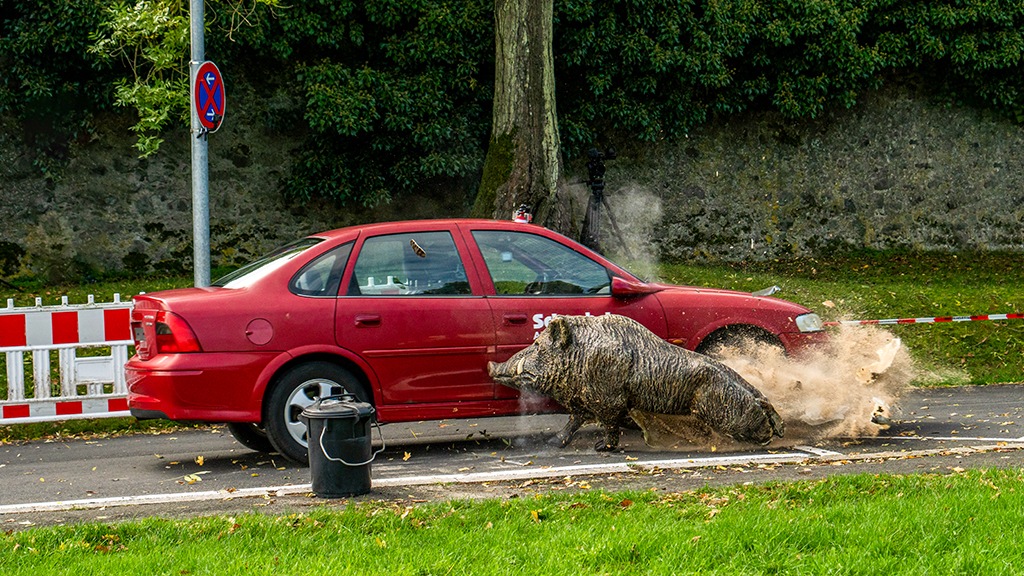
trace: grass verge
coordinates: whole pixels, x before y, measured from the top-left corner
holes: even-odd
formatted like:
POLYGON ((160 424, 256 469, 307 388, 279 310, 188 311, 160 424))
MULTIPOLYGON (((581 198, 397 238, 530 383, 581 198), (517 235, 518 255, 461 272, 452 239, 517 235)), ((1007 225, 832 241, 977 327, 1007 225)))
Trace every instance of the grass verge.
POLYGON ((98 524, 33 529, 0 535, 0 570, 5 574, 158 574, 221 575, 267 573, 308 574, 333 573, 386 574, 751 574, 789 573, 826 574, 1018 574, 1024 558, 1016 532, 1024 502, 1024 472, 1017 470, 957 471, 951 474, 835 476, 824 480, 663 493, 657 491, 613 493, 583 491, 576 493, 499 501, 451 502, 411 507, 390 503, 369 503, 299 515, 210 517, 182 521, 153 519, 114 525, 98 524))
MULTIPOLYGON (((752 291, 775 285, 784 289, 776 296, 802 304, 819 313, 825 320, 905 318, 976 315, 1024 311, 1024 292, 1020 288, 1020 278, 1024 276, 1024 263, 1019 255, 995 253, 949 255, 948 254, 873 254, 827 260, 810 259, 733 265, 665 265, 660 268, 660 277, 669 282, 752 291)), ((1024 320, 935 324, 911 324, 884 328, 902 339, 914 358, 934 375, 928 384, 980 384, 1024 381, 1024 320)))
POLYGON ((0 426, 0 444, 6 444, 43 439, 110 437, 120 435, 170 432, 186 428, 200 427, 201 425, 180 424, 164 420, 141 420, 131 417, 105 418, 66 420, 61 421, 18 424, 0 426))

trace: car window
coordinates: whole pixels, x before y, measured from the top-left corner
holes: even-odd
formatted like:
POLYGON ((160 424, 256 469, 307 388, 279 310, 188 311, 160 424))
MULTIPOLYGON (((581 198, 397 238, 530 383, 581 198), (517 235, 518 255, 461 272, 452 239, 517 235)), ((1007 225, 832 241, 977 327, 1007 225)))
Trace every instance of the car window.
POLYGON ((473 235, 483 256, 498 295, 560 295, 609 294, 610 274, 604 266, 567 246, 545 237, 529 233, 500 231, 474 231, 473 235))
POLYGON ((464 295, 471 293, 463 264, 450 233, 439 231, 378 236, 367 239, 361 248, 354 267, 354 274, 348 291, 348 295, 403 296, 464 295))
POLYGON ((212 285, 217 287, 234 288, 240 288, 249 286, 290 261, 309 248, 323 241, 319 238, 303 238, 275 250, 269 254, 230 273, 216 280, 212 285))
POLYGON ((348 243, 331 250, 316 258, 301 269, 292 279, 289 284, 289 290, 293 293, 298 295, 318 297, 334 297, 338 295, 341 278, 348 260, 352 247, 352 243, 348 243))

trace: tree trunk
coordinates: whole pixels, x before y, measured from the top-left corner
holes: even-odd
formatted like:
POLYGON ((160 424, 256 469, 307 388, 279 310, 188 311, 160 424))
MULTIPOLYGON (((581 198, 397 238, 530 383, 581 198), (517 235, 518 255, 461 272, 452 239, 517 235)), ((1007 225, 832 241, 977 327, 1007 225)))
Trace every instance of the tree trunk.
POLYGON ((496 66, 492 131, 482 179, 473 210, 473 216, 511 219, 513 211, 523 204, 530 205, 536 222, 567 233, 571 225, 571 214, 567 202, 558 201, 558 185, 560 174, 559 138, 556 114, 552 46, 552 27, 553 0, 495 0, 496 66))

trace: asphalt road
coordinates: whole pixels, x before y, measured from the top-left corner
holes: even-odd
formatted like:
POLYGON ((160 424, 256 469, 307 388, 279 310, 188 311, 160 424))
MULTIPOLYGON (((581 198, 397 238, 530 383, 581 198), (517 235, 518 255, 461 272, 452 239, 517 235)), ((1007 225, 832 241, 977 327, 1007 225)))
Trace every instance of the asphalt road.
MULTIPOLYGON (((597 453, 591 448, 600 435, 597 426, 585 427, 567 449, 552 447, 545 442, 564 423, 565 415, 438 421, 382 426, 385 448, 371 466, 373 491, 354 500, 381 499, 415 503, 442 498, 512 497, 528 492, 601 488, 679 490, 709 485, 818 477, 864 471, 898 473, 953 471, 970 467, 1024 467, 1024 385, 957 388, 916 389, 904 397, 894 411, 893 424, 876 437, 817 440, 787 438, 764 449, 722 449, 685 445, 666 450, 647 447, 638 431, 626 431, 618 452, 597 453)), ((147 515, 180 516, 199 514, 299 510, 309 506, 341 506, 348 500, 322 499, 311 494, 309 468, 296 466, 278 457, 253 452, 239 445, 222 426, 206 429, 90 440, 71 439, 0 446, 0 524, 10 528, 91 520, 107 521, 147 515)))

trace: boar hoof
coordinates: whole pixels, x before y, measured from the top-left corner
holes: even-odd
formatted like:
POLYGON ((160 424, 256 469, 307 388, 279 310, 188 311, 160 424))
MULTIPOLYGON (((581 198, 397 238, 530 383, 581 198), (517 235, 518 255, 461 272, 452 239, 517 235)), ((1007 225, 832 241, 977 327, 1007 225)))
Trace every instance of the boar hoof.
POLYGON ((564 436, 561 434, 557 434, 548 439, 548 444, 552 446, 557 446, 563 448, 567 447, 570 443, 573 437, 569 436, 564 436))
POLYGON ((595 450, 599 452, 608 452, 616 450, 618 446, 617 443, 613 444, 603 440, 599 441, 595 444, 595 450))

